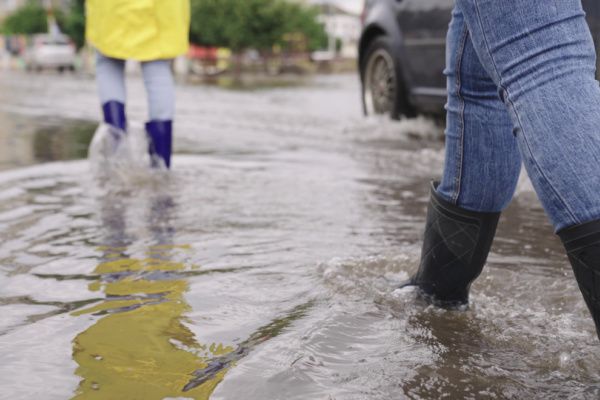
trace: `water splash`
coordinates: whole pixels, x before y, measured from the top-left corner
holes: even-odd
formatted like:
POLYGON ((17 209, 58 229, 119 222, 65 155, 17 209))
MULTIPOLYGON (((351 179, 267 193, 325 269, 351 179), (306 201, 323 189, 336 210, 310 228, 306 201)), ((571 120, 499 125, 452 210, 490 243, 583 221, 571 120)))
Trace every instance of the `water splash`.
POLYGON ((151 156, 148 152, 148 140, 143 130, 133 127, 126 132, 105 124, 99 124, 88 150, 88 157, 92 173, 100 185, 105 187, 134 186, 142 184, 163 181, 168 170, 162 159, 156 156, 151 156))
POLYGON ((408 274, 415 264, 416 259, 409 254, 400 254, 392 257, 376 256, 361 258, 334 258, 318 266, 325 282, 334 292, 346 295, 356 295, 360 297, 368 296, 375 297, 390 294, 399 283, 409 278, 408 274))

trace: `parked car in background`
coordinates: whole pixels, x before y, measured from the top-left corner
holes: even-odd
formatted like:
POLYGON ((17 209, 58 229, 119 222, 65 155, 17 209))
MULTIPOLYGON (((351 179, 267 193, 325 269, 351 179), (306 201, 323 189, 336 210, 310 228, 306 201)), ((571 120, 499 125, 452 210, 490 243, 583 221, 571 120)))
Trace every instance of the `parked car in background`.
POLYGON ((68 70, 73 71, 75 68, 76 51, 75 46, 71 41, 68 36, 61 34, 39 34, 32 37, 31 43, 26 50, 25 55, 26 69, 39 71, 45 69, 56 69, 60 71, 68 70))
MULTIPOLYGON (((362 86, 362 98, 365 115, 386 114, 394 119, 421 113, 443 115, 446 98, 446 82, 443 72, 445 65, 445 46, 447 30, 454 1, 450 0, 366 0, 363 16, 363 29, 359 43, 359 67, 362 86)), ((593 35, 596 40, 596 47, 600 52, 600 0, 582 0, 593 35)))

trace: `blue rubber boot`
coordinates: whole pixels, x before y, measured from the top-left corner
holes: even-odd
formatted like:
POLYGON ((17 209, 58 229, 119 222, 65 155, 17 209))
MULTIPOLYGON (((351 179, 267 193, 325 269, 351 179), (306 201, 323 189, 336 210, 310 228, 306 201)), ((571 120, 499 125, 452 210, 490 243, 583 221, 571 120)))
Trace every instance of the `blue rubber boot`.
POLYGON ((103 104, 102 109, 103 109, 104 121, 106 123, 125 132, 127 127, 127 123, 125 111, 125 106, 123 103, 116 101, 110 101, 103 104))
POLYGON ((146 130, 149 142, 149 152, 151 159, 152 167, 157 168, 160 166, 160 160, 161 158, 168 170, 171 164, 172 140, 172 120, 161 121, 159 120, 154 120, 146 123, 146 130))

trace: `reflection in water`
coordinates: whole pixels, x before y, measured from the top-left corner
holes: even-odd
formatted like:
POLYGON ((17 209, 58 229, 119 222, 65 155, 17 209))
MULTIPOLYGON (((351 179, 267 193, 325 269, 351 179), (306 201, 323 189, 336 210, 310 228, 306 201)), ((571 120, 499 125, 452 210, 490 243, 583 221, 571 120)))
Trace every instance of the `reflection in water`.
POLYGON ((216 358, 210 361, 206 367, 194 372, 195 377, 184 387, 184 391, 189 391, 202 385, 206 382, 210 381, 221 375, 222 371, 228 369, 231 365, 245 357, 257 346, 266 341, 279 335, 295 321, 305 316, 307 312, 311 307, 314 302, 310 301, 296 307, 292 310, 284 317, 275 319, 267 325, 260 328, 245 341, 239 345, 235 351, 216 358))
POLYGON ((41 117, 24 117, 20 115, 0 110, 0 170, 29 165, 41 162, 78 159, 86 156, 88 147, 94 132, 97 123, 83 120, 41 117))
MULTIPOLYGON (((171 261, 171 253, 182 247, 172 244, 173 230, 169 222, 175 209, 175 204, 169 196, 160 195, 151 200, 149 227, 156 244, 148 248, 146 259, 135 259, 127 256, 127 246, 130 242, 126 233, 125 208, 113 198, 106 198, 103 205, 103 219, 108 232, 106 240, 109 245, 104 250, 104 260, 94 272, 102 278, 90 285, 90 290, 104 292, 106 299, 93 307, 79 311, 75 315, 91 314, 100 317, 96 323, 75 338, 73 356, 78 365, 77 373, 82 379, 74 399, 159 399, 182 396, 184 388, 193 377, 192 372, 207 367, 206 354, 216 358, 233 350, 218 344, 204 345, 197 343, 194 335, 186 325, 185 313, 191 309, 184 299, 184 294, 188 289, 188 284, 183 273, 187 268, 183 263, 171 261)), ((184 394, 186 398, 207 399, 227 371, 223 370, 184 394)))
MULTIPOLYGON (((477 368, 485 368, 490 374, 490 365, 484 360, 491 357, 490 352, 495 353, 501 344, 500 340, 493 342, 484 333, 490 321, 482 321, 469 312, 450 311, 444 312, 438 311, 430 312, 424 311, 414 314, 409 318, 415 342, 420 343, 430 349, 436 362, 419 366, 414 372, 414 376, 406 380, 402 385, 404 393, 413 398, 428 398, 435 394, 440 398, 444 397, 451 398, 505 398, 505 393, 495 384, 474 378, 481 373, 477 368)), ((504 378, 498 375, 498 381, 504 378)))

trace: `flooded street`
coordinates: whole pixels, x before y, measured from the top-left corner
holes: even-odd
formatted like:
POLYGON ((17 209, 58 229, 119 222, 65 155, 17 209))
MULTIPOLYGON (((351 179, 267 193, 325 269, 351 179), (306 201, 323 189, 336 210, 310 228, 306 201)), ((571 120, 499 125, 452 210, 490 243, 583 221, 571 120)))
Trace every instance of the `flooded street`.
MULTIPOLYGON (((94 82, 89 78, 48 74, 34 75, 3 72, 0 76, 0 353, 0 399, 146 399, 281 400, 472 399, 596 399, 600 397, 600 352, 593 325, 563 251, 527 181, 522 182, 514 202, 502 218, 487 267, 472 288, 471 308, 464 312, 441 311, 419 302, 412 292, 393 290, 415 270, 418 263, 430 180, 440 175, 443 156, 441 129, 426 119, 398 122, 362 118, 357 77, 350 75, 307 78, 301 85, 257 90, 234 90, 182 84, 178 86, 174 168, 170 176, 101 185, 92 176, 85 155, 99 116, 94 82)), ((131 78, 128 109, 133 131, 141 131, 146 116, 145 96, 140 78, 131 78)))

